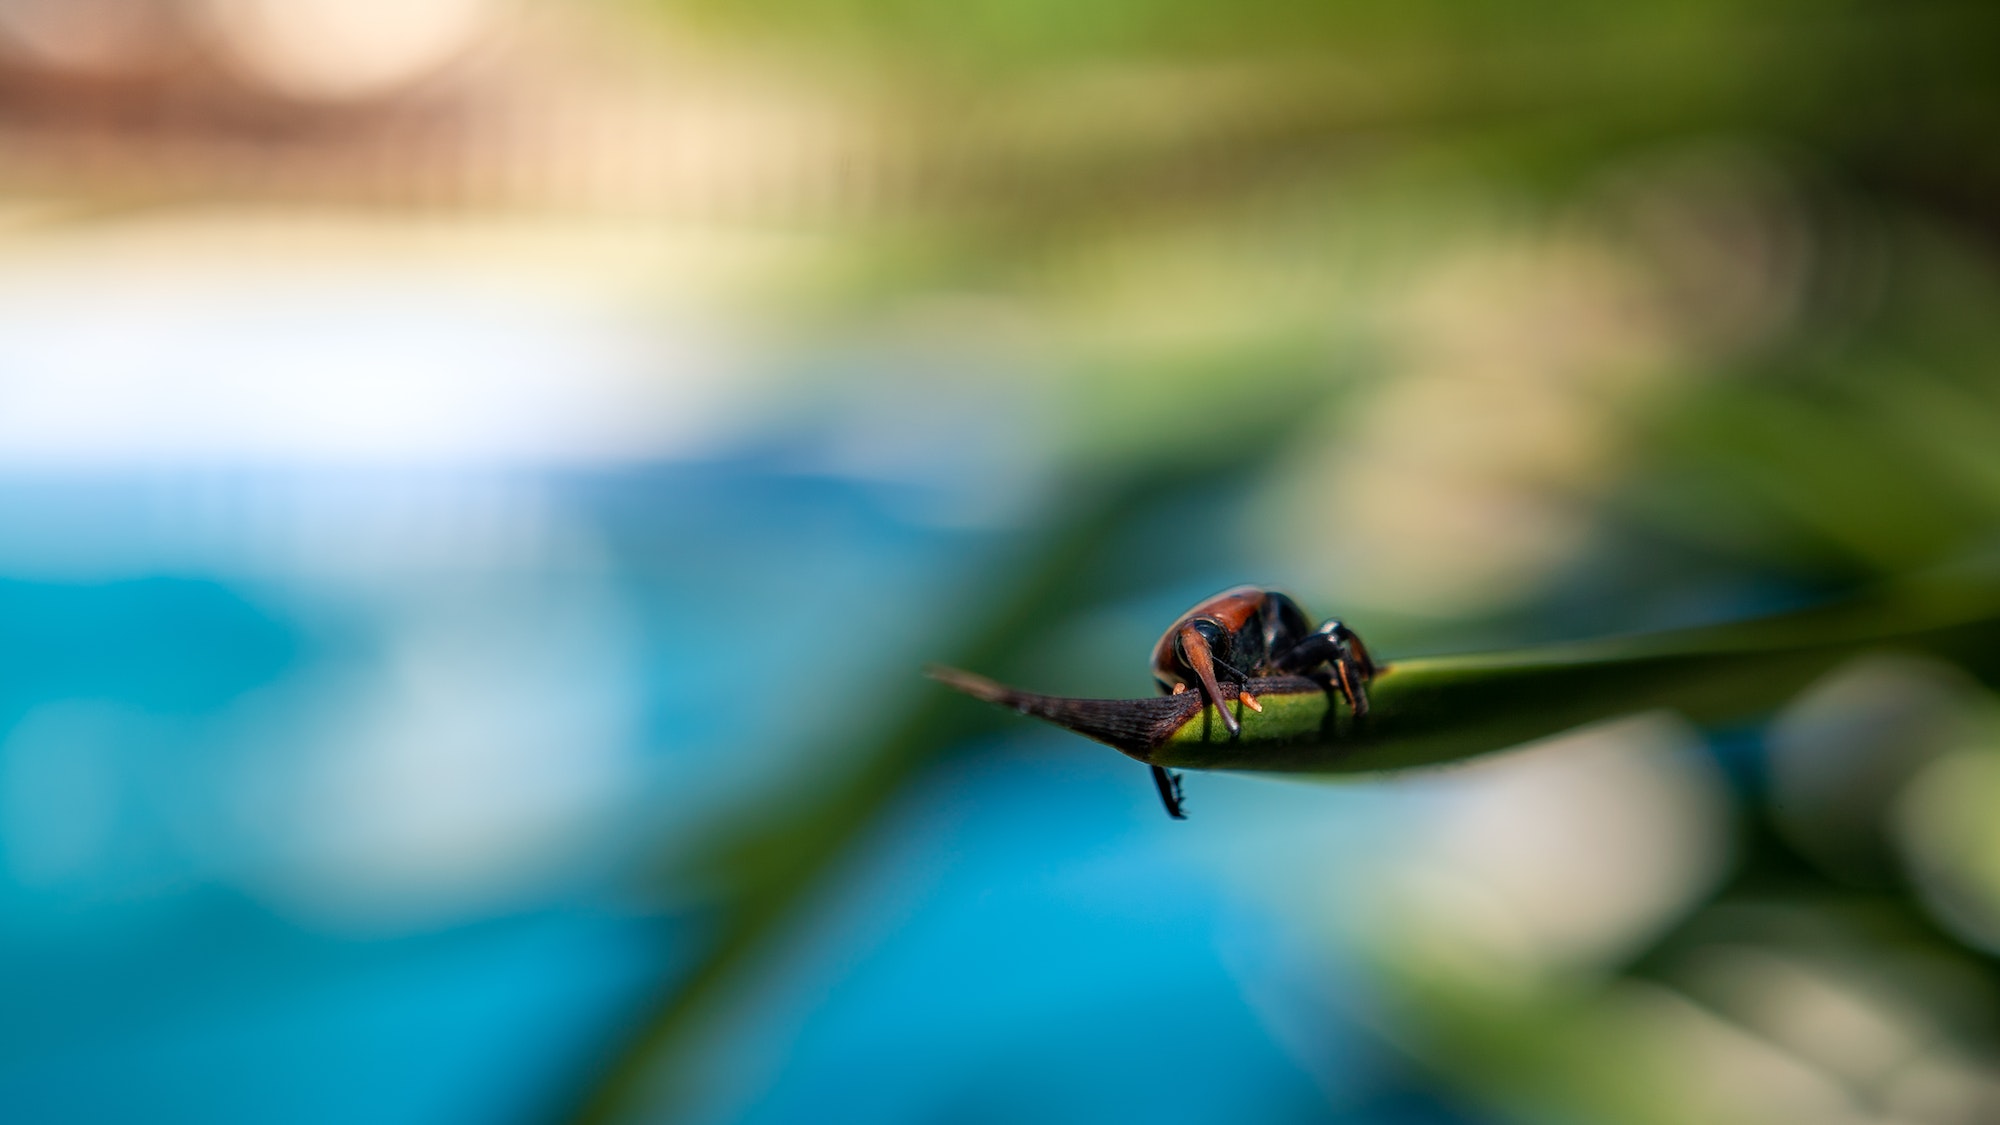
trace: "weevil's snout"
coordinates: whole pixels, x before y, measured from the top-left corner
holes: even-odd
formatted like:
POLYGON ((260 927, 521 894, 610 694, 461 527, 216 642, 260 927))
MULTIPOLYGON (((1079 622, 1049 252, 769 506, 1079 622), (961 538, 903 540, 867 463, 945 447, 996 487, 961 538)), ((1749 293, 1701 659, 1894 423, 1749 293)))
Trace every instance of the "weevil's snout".
POLYGON ((1177 643, 1184 662, 1195 674, 1201 685, 1207 701, 1215 705, 1229 734, 1233 737, 1240 733, 1240 724, 1229 705, 1233 700, 1223 694, 1215 675, 1211 636, 1195 622, 1182 629, 1177 643))

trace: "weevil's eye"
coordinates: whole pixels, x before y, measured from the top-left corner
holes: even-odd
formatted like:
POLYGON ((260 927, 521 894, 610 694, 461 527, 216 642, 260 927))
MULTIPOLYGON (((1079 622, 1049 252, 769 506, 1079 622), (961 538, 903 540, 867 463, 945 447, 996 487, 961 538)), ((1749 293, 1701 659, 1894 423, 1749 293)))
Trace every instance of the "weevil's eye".
POLYGON ((1191 630, 1200 636, 1206 643, 1212 656, 1217 651, 1226 632, 1219 623, 1209 618, 1196 618, 1185 626, 1180 635, 1176 637, 1175 646, 1177 656, 1186 664, 1189 660, 1185 642, 1186 631, 1191 630))

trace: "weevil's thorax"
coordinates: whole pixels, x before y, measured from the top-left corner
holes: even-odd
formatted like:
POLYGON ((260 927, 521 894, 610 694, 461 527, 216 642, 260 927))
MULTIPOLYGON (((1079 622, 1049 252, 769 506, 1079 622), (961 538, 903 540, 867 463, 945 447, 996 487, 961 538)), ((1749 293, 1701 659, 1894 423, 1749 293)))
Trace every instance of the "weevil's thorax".
POLYGON ((1265 622, 1265 607, 1269 592, 1254 586, 1241 586, 1225 591, 1194 606, 1173 623, 1154 646, 1151 668, 1156 679, 1165 689, 1191 681, 1190 671, 1180 653, 1178 639, 1184 628, 1201 618, 1215 623, 1217 636, 1212 643, 1212 654, 1219 663, 1233 666, 1249 674, 1261 672, 1268 658, 1265 622))

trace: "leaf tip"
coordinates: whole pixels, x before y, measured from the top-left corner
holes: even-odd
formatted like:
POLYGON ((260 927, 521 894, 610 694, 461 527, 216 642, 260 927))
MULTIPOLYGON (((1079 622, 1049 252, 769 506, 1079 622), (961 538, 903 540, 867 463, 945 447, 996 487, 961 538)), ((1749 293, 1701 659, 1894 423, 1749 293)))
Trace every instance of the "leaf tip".
POLYGON ((955 690, 985 702, 1006 705, 1014 704, 1019 693, 992 679, 949 666, 933 664, 924 668, 924 675, 955 690))

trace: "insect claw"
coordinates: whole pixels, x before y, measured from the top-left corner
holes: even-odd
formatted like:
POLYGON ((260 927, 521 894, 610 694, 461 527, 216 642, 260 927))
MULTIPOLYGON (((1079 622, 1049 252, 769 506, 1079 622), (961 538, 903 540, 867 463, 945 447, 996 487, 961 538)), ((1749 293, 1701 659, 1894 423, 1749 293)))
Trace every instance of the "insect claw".
POLYGON ((1366 691, 1366 679, 1345 659, 1334 661, 1334 669, 1342 693, 1349 705, 1351 711, 1356 718, 1364 717, 1368 713, 1369 703, 1366 691))
POLYGON ((1187 819, 1183 810, 1183 798, 1180 775, 1156 765, 1150 768, 1160 797, 1169 817, 1176 820, 1187 819))
POLYGON ((1241 704, 1258 713, 1262 714, 1263 710, 1260 702, 1247 691, 1239 691, 1238 698, 1241 704))

